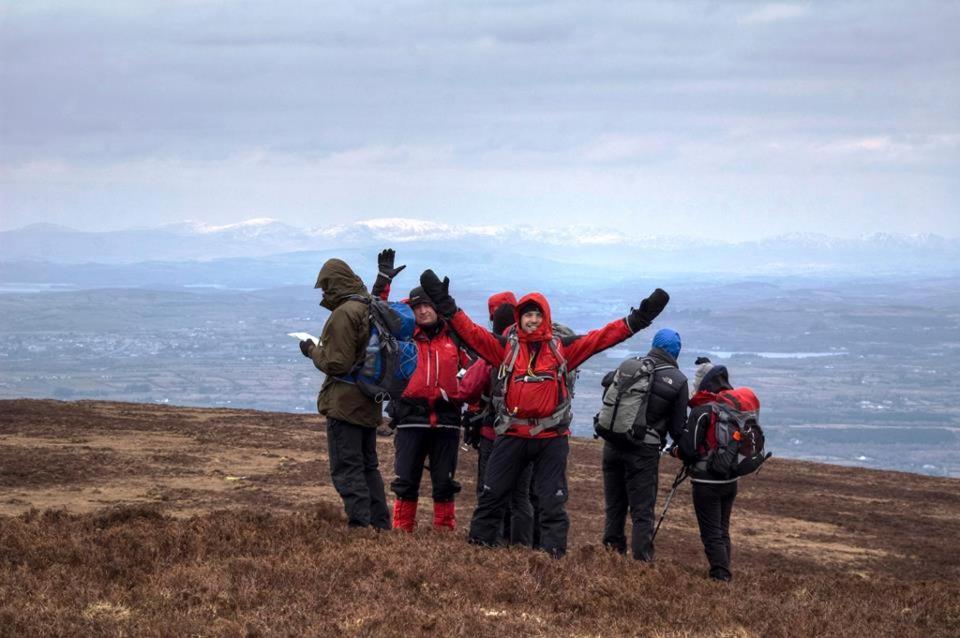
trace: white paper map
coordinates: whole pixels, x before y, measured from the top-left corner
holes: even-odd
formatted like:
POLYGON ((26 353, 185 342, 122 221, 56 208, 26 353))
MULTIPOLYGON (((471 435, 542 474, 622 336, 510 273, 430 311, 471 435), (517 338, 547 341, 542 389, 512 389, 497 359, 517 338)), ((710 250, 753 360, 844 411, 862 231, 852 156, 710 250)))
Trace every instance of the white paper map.
POLYGON ((313 342, 314 344, 319 345, 319 338, 305 332, 293 332, 291 333, 287 333, 287 335, 296 339, 299 341, 309 340, 313 342))

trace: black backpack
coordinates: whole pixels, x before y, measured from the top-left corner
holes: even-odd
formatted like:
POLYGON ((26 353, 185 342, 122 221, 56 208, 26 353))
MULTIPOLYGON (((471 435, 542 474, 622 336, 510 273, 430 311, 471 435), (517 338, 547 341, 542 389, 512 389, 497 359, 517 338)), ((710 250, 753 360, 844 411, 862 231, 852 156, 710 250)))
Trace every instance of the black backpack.
POLYGON ((713 401, 703 404, 706 408, 691 418, 682 437, 681 450, 685 458, 693 458, 693 469, 697 472, 721 480, 728 480, 749 474, 757 470, 773 454, 765 451, 765 437, 759 422, 759 401, 750 388, 739 388, 734 390, 725 390, 718 393, 713 401))

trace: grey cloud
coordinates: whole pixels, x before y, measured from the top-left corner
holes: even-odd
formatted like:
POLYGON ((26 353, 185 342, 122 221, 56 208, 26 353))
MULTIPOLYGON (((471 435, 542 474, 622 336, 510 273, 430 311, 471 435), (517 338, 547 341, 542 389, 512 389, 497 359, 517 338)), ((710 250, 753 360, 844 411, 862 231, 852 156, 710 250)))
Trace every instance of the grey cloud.
MULTIPOLYGON (((309 167, 358 149, 413 147, 447 150, 432 162, 470 187, 493 158, 512 167, 586 171, 612 166, 659 171, 679 185, 690 172, 717 170, 805 175, 828 165, 833 172, 856 174, 893 166, 909 155, 840 154, 826 163, 817 151, 862 137, 887 136, 902 148, 920 148, 904 171, 960 169, 956 150, 899 142, 917 136, 949 135, 959 132, 960 89, 953 79, 960 60, 957 5, 934 2, 805 2, 806 14, 788 19, 742 24, 743 18, 763 9, 764 3, 401 2, 319 4, 284 0, 268 3, 179 2, 156 4, 42 5, 42 10, 8 9, 0 31, 0 66, 3 99, 0 107, 1 165, 14 168, 29 162, 108 167, 152 161, 231 165, 236 156, 261 152, 309 167)), ((391 160, 398 169, 420 170, 415 159, 401 153, 391 160)), ((24 211, 32 200, 22 183, 13 190, 24 211)), ((593 177, 581 174, 588 200, 593 177)))

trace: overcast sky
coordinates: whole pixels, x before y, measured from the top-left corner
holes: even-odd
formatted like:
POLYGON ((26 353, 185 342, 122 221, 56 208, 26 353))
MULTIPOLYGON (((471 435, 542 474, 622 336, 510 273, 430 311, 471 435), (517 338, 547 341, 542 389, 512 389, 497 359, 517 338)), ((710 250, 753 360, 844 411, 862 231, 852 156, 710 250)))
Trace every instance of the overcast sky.
POLYGON ((630 225, 650 233, 753 238, 807 230, 845 237, 874 231, 960 235, 960 2, 660 2, 346 2, 86 1, 78 2, 0 0, 0 229, 44 221, 86 229, 114 229, 194 219, 219 225, 263 216, 310 228, 362 219, 400 216, 447 222, 630 225))

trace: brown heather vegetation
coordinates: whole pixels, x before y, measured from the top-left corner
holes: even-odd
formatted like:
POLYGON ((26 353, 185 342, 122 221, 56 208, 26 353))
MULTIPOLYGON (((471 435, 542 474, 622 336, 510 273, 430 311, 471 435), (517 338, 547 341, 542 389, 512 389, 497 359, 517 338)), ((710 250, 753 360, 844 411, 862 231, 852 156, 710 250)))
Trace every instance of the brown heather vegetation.
MULTIPOLYGON (((773 459, 759 475, 743 481, 733 516, 734 583, 709 582, 686 485, 681 488, 659 538, 657 564, 648 567, 603 550, 598 541, 603 519, 598 442, 574 440, 570 463, 571 549, 560 562, 528 549, 481 549, 465 544, 465 528, 474 500, 475 452, 461 453, 460 530, 450 535, 429 530, 430 499, 422 499, 420 529, 413 535, 346 530, 338 499, 329 483, 322 419, 315 416, 93 402, 0 401, 0 635, 7 636, 271 636, 275 635, 362 636, 452 635, 465 636, 960 636, 960 561, 956 553, 960 504, 958 481, 773 459)), ((381 438, 381 463, 388 481, 392 464, 392 440, 381 438)), ((660 503, 676 470, 675 461, 663 460, 660 503)))

